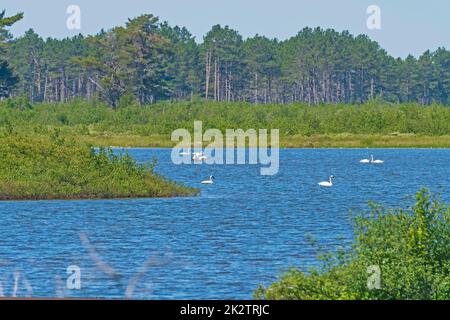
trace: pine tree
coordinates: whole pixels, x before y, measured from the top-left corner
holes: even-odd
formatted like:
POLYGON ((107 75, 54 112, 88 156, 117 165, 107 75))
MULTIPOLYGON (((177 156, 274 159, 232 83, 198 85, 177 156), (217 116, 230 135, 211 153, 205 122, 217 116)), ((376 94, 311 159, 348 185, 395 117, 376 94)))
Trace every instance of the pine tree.
POLYGON ((11 92, 18 81, 18 79, 13 73, 7 61, 5 61, 5 54, 7 47, 7 41, 11 39, 12 36, 6 28, 11 26, 15 23, 23 18, 23 14, 21 13, 15 15, 10 17, 5 17, 6 12, 3 10, 0 14, 0 99, 10 96, 11 92))

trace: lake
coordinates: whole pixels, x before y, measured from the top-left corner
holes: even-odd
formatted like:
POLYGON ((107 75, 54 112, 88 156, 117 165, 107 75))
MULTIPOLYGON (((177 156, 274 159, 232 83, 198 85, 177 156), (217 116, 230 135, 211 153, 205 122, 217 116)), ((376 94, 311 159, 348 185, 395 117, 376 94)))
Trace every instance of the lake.
POLYGON ((0 292, 11 297, 16 276, 18 285, 17 296, 52 297, 56 296, 120 298, 126 297, 153 299, 249 299, 259 284, 268 284, 291 265, 304 269, 317 263, 316 250, 307 239, 311 236, 328 251, 347 246, 352 242, 352 228, 349 211, 368 209, 367 201, 371 200, 390 206, 410 206, 414 195, 423 186, 440 193, 444 202, 450 202, 450 149, 280 149, 280 172, 274 176, 260 176, 260 165, 173 165, 170 159, 170 149, 128 149, 127 152, 141 163, 157 158, 157 172, 170 178, 201 189, 201 195, 191 198, 120 200, 70 201, 0 202, 0 292), (79 266, 81 273, 81 290, 66 290, 67 268, 72 265, 79 266), (383 165, 360 164, 359 159, 368 158, 371 154, 385 161, 383 165), (318 182, 327 180, 330 174, 336 175, 333 188, 320 188, 318 182), (200 181, 207 179, 212 174, 216 179, 215 185, 201 185, 200 181))

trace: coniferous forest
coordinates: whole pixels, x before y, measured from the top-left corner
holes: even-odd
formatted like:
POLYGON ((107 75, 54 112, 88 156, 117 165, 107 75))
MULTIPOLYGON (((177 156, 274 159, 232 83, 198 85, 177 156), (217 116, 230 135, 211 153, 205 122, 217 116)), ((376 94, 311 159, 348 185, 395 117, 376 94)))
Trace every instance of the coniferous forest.
POLYGON ((13 38, 6 28, 22 18, 22 13, 8 18, 4 11, 0 16, 0 98, 19 96, 26 97, 31 103, 46 102, 64 102, 75 98, 100 99, 115 109, 121 103, 151 104, 163 100, 177 101, 198 98, 227 102, 242 101, 261 104, 284 104, 298 102, 310 104, 363 103, 369 100, 378 99, 393 103, 413 102, 426 105, 433 103, 450 104, 450 51, 442 47, 433 52, 427 51, 417 58, 410 55, 404 59, 392 57, 376 42, 364 35, 355 36, 346 31, 340 32, 331 29, 305 28, 287 40, 282 41, 259 35, 244 40, 238 31, 226 26, 214 25, 199 43, 185 27, 173 26, 148 13, 127 21, 124 25, 89 36, 80 35, 64 39, 42 38, 31 29, 21 37, 13 38))

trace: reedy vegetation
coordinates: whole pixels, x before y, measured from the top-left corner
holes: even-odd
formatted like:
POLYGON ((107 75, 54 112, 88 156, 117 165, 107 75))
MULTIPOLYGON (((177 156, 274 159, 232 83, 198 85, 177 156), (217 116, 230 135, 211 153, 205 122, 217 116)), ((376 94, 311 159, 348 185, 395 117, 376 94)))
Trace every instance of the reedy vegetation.
POLYGON ((6 135, 12 132, 46 135, 51 128, 59 128, 62 135, 76 137, 94 143, 105 141, 106 145, 130 145, 145 146, 147 141, 152 145, 159 141, 160 145, 171 146, 170 137, 173 130, 180 128, 193 129, 194 120, 203 120, 203 128, 217 128, 221 130, 240 128, 246 130, 252 128, 280 129, 282 146, 347 146, 351 147, 374 146, 383 141, 379 146, 388 146, 398 140, 403 140, 417 146, 449 146, 450 126, 450 108, 439 105, 424 106, 416 104, 393 105, 373 100, 363 105, 319 105, 312 108, 306 104, 276 105, 256 105, 248 103, 220 103, 200 101, 186 102, 162 102, 150 105, 127 104, 114 110, 99 100, 90 101, 77 100, 60 104, 31 104, 26 99, 16 98, 0 102, 0 134, 6 135), (108 139, 112 137, 119 139, 108 139))

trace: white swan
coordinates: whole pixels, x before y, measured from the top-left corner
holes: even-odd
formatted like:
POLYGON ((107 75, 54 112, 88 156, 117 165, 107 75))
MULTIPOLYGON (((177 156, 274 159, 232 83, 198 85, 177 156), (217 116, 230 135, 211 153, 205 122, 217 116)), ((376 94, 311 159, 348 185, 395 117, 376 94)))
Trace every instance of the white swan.
POLYGON ((374 158, 372 154, 371 157, 371 163, 376 164, 382 164, 385 162, 382 160, 374 160, 374 158))
POLYGON ((371 159, 364 159, 360 160, 360 163, 364 163, 366 164, 370 163, 375 164, 381 164, 385 162, 382 160, 374 160, 373 154, 372 156, 371 154, 371 159))
POLYGON ((194 160, 200 160, 201 157, 203 157, 203 152, 195 152, 191 155, 193 155, 192 158, 194 160))
POLYGON ((333 185, 333 181, 331 181, 335 178, 334 177, 333 175, 329 177, 329 181, 321 182, 319 184, 320 186, 327 187, 332 187, 333 185))
POLYGON ((202 153, 204 152, 197 152, 193 153, 193 155, 192 160, 197 161, 202 161, 208 159, 208 157, 207 157, 202 153))
POLYGON ((201 184, 213 184, 214 182, 214 178, 215 180, 214 176, 210 176, 209 179, 209 180, 202 181, 201 184))

